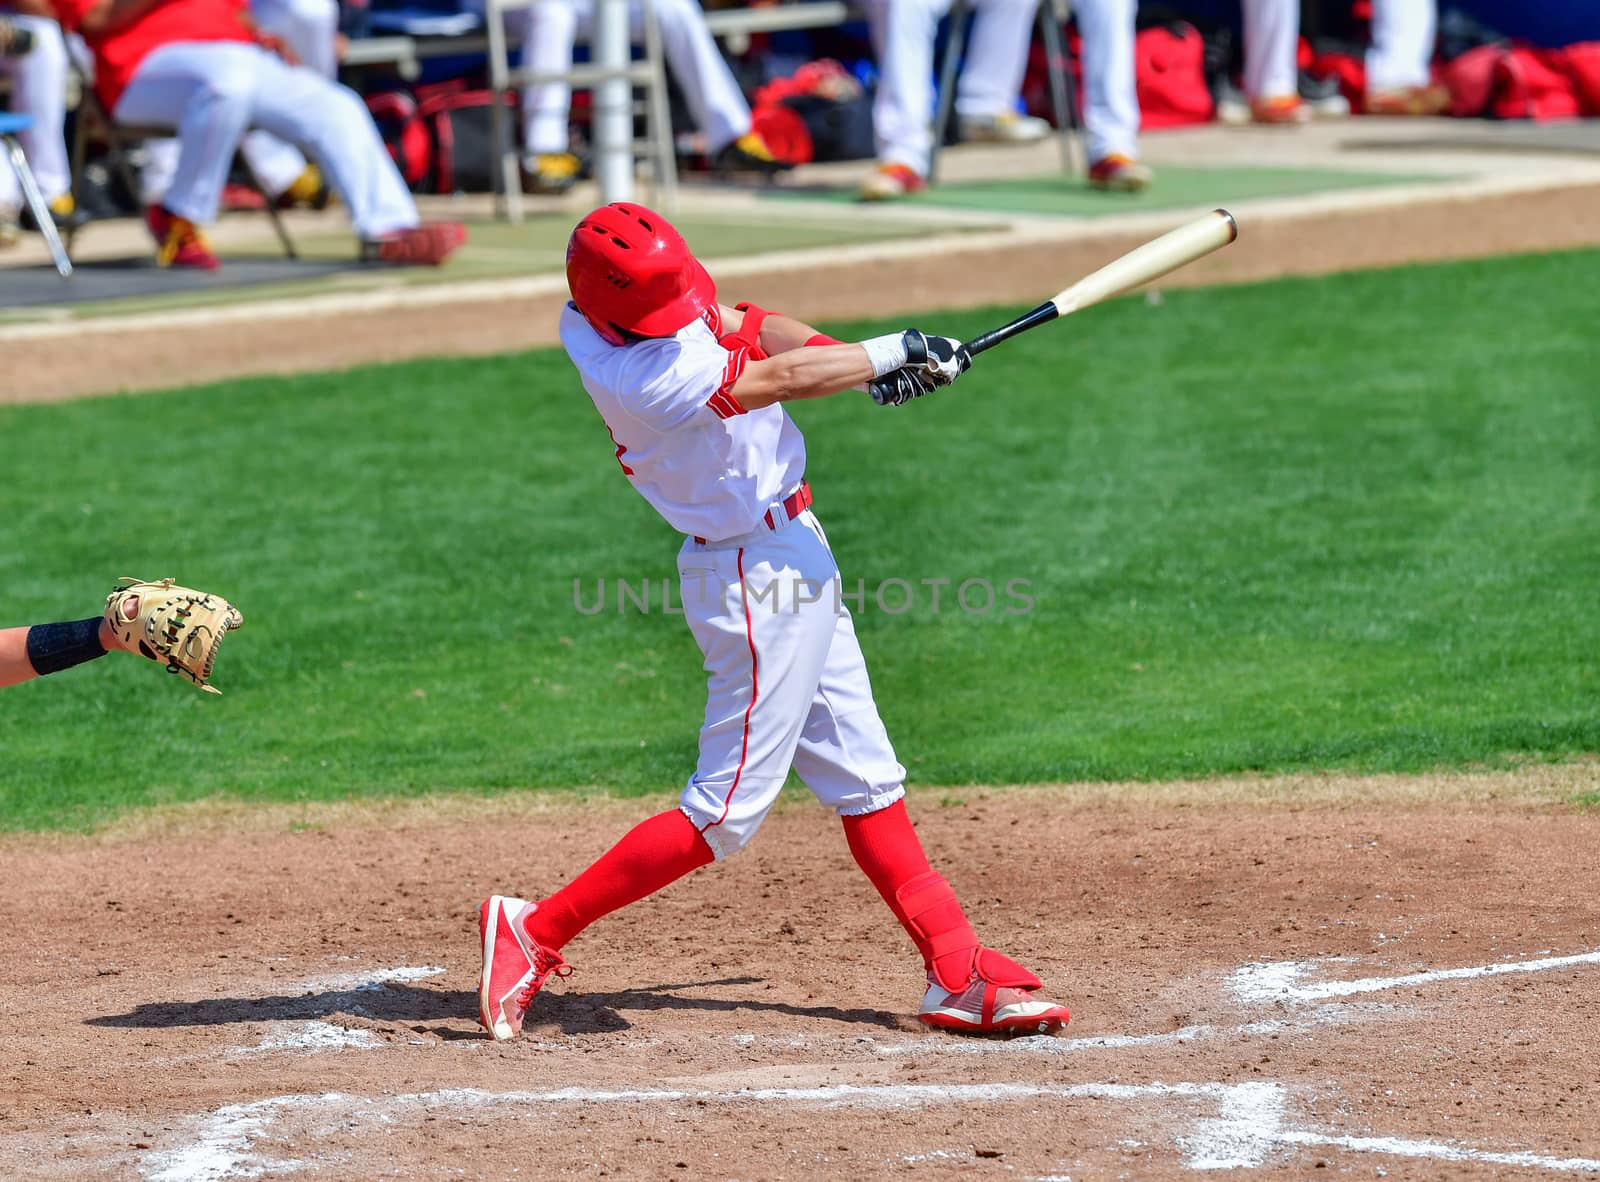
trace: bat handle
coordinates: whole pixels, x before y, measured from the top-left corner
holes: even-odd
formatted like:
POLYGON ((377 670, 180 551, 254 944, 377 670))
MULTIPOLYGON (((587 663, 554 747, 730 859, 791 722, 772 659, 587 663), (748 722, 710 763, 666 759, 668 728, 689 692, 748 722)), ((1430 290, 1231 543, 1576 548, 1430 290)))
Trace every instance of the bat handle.
POLYGON ((1015 335, 1056 318, 1059 313, 1054 303, 1047 301, 1009 323, 979 335, 964 344, 968 353, 974 356, 995 346, 1015 335))

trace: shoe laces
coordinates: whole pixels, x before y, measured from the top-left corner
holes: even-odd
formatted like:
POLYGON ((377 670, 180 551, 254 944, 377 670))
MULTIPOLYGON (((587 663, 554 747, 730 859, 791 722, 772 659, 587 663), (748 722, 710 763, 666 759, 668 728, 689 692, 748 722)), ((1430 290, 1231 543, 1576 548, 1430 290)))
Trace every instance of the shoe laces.
POLYGON ((551 975, 563 980, 573 974, 574 968, 558 954, 550 952, 542 947, 536 947, 535 972, 525 986, 517 992, 516 1003, 524 1011, 530 1006, 534 996, 542 987, 551 975))

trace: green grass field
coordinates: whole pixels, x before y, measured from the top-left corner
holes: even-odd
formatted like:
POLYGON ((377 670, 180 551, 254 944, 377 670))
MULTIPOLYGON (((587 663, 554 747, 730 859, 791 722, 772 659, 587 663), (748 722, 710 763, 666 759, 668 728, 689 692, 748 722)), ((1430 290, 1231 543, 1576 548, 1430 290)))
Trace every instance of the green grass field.
MULTIPOLYGON (((932 611, 927 588, 898 616, 869 603, 858 621, 882 710, 916 784, 1190 776, 1256 769, 1425 769, 1600 751, 1600 348, 1593 334, 1594 251, 1122 299, 986 355, 956 389, 896 411, 851 395, 795 409, 811 447, 810 480, 847 580, 1028 580, 1031 613, 932 611)), ((543 785, 669 790, 691 769, 702 694, 698 652, 676 615, 575 611, 574 583, 670 579, 678 540, 625 485, 604 429, 559 351, 447 360, 0 412, 6 477, 0 488, 1 625, 91 615, 116 575, 177 576, 235 597, 247 623, 223 648, 215 699, 124 655, 5 691, 0 826, 87 826, 135 805, 223 795, 273 801, 543 785)), ((938 331, 970 336, 1008 311, 919 316, 938 331)))

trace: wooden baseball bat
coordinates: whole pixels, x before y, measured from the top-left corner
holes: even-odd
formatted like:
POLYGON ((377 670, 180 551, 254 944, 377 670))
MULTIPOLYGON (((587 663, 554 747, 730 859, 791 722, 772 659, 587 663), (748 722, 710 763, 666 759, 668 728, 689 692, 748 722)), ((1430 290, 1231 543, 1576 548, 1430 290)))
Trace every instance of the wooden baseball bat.
POLYGON ((974 356, 1034 327, 1124 293, 1198 259, 1232 242, 1237 236, 1237 224, 1226 209, 1218 209, 1138 247, 1069 286, 1049 300, 1007 324, 979 335, 964 345, 974 356))

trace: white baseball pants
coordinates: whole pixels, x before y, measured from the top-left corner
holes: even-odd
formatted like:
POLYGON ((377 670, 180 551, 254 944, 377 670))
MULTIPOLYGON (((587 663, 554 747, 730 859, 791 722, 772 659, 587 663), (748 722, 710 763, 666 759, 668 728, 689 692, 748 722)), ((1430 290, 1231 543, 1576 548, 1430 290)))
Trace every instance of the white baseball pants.
POLYGON ((777 531, 764 530, 709 545, 686 540, 678 559, 683 613, 705 657, 709 689, 696 769, 681 796, 680 809, 695 823, 718 860, 736 852, 753 838, 793 767, 820 802, 842 816, 872 813, 904 797, 903 774, 875 705, 865 665, 847 606, 841 601, 839 571, 816 518, 808 509, 777 531))
POLYGON ((1254 100, 1298 95, 1298 76, 1299 0, 1242 0, 1244 41, 1244 83, 1246 94, 1254 100))
MULTIPOLYGON (((340 12, 336 0, 251 0, 251 14, 261 29, 282 39, 303 65, 329 80, 337 80, 336 38, 340 12)), ((243 153, 258 182, 270 197, 283 193, 307 167, 304 155, 292 145, 263 131, 250 131, 240 145, 243 153)), ((162 203, 176 173, 180 145, 175 139, 147 142, 146 163, 141 176, 141 199, 144 204, 162 203)))
POLYGON ((361 238, 373 238, 418 224, 415 203, 387 152, 364 104, 353 92, 303 67, 291 67, 259 46, 241 43, 172 43, 153 51, 141 64, 115 108, 118 122, 177 125, 179 149, 170 185, 162 186, 162 203, 171 212, 199 224, 214 222, 234 150, 250 127, 307 149, 347 208, 361 238))
MULTIPOLYGON (((712 154, 750 131, 751 110, 703 20, 702 11, 695 0, 656 0, 654 6, 660 28, 665 59, 712 154)), ((507 12, 507 29, 521 40, 524 65, 533 70, 558 73, 571 67, 575 40, 590 35, 594 0, 540 0, 527 8, 507 12)), ((523 93, 524 145, 529 155, 565 152, 569 144, 570 86, 554 83, 526 88, 523 93)), ((637 44, 644 39, 643 12, 639 4, 629 4, 632 35, 637 44)))
POLYGON ((1134 38, 1137 0, 1076 0, 1073 9, 1082 41, 1085 147, 1091 163, 1113 154, 1137 157, 1140 116, 1137 99, 1134 38))
POLYGON ((304 66, 331 80, 337 75, 336 39, 340 15, 337 0, 250 0, 249 8, 260 29, 282 39, 304 66))
MULTIPOLYGON (((951 8, 951 0, 871 0, 869 7, 873 40, 879 63, 879 81, 872 114, 879 161, 904 165, 923 176, 929 171, 934 109, 934 45, 938 24, 951 8)), ((1028 48, 1038 0, 974 0, 975 19, 958 83, 954 109, 960 116, 979 117, 996 115, 1013 110, 1026 70, 1028 48)))
MULTIPOLYGON (((28 54, 12 59, 0 59, 0 71, 9 74, 13 83, 12 110, 33 116, 33 128, 17 136, 45 199, 52 202, 70 189, 70 169, 64 135, 65 105, 68 58, 61 27, 54 20, 8 12, 6 18, 33 34, 33 47, 28 54)), ((17 208, 21 203, 21 192, 9 164, 0 165, 0 207, 17 208)))
POLYGON ((1424 86, 1431 80, 1430 64, 1434 48, 1436 17, 1435 0, 1374 0, 1371 28, 1372 41, 1365 58, 1367 88, 1369 92, 1424 86))

